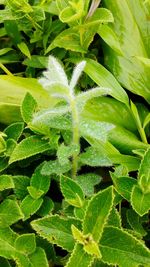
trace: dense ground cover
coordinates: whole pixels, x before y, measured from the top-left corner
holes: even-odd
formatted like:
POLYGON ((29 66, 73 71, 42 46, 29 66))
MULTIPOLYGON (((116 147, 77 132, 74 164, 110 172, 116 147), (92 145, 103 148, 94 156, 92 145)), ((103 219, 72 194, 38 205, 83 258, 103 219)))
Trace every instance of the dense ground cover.
POLYGON ((149 224, 150 195, 150 173, 149 169, 150 161, 150 114, 149 110, 150 96, 150 51, 149 47, 150 39, 150 2, 145 0, 69 0, 18 0, 0 0, 0 141, 0 266, 39 267, 55 266, 78 267, 95 267, 112 266, 127 267, 150 266, 149 239, 150 235, 149 224))

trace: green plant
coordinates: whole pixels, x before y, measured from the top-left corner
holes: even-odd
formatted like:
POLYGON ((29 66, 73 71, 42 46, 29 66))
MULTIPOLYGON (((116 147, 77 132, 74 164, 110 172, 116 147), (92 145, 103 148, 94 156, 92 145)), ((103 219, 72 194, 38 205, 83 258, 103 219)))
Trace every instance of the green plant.
POLYGON ((0 266, 14 267, 63 266, 69 267, 80 266, 105 267, 103 266, 136 267, 141 266, 146 267, 150 266, 150 253, 148 249, 149 233, 150 186, 149 169, 150 148, 149 143, 149 106, 142 98, 149 102, 148 79, 148 54, 149 24, 147 20, 149 16, 149 1, 117 0, 113 1, 55 0, 41 1, 37 0, 7 1, 0 0, 2 7, 0 15, 0 66, 1 70, 0 81, 1 85, 0 106, 0 189, 0 266), (141 96, 137 99, 129 90, 141 96), (73 63, 77 64, 72 73, 73 63), (134 44, 132 34, 134 29, 134 44), (51 52, 55 56, 48 56, 51 52), (47 71, 40 72, 47 67, 47 71))

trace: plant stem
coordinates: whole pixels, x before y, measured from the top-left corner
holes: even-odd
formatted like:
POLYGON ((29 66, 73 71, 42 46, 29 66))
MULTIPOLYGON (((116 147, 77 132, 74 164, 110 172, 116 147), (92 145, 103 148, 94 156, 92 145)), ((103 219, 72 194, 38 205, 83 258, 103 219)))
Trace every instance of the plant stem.
MULTIPOLYGON (((71 94, 71 99, 70 104, 72 115, 72 124, 73 136, 73 140, 72 140, 74 145, 77 146, 79 146, 80 137, 79 132, 79 119, 78 112, 74 96, 72 95, 71 94)), ((72 178, 75 179, 76 177, 78 166, 78 153, 76 150, 73 155, 72 162, 72 178)))
POLYGON ((14 75, 1 63, 0 62, 0 67, 7 75, 12 76, 14 75))

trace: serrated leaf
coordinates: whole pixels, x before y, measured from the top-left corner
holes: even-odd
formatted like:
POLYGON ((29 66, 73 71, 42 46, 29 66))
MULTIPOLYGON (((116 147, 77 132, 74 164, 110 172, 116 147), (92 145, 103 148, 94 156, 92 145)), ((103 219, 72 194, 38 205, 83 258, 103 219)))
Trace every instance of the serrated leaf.
POLYGON ((76 180, 82 189, 84 193, 86 196, 90 196, 94 194, 94 186, 100 183, 102 179, 102 177, 96 174, 92 173, 86 173, 88 174, 83 174, 76 177, 76 180))
POLYGON ((101 153, 101 151, 98 151, 100 150, 94 147, 88 147, 84 153, 80 154, 80 155, 79 159, 82 164, 91 166, 95 167, 98 166, 112 166, 112 163, 110 159, 109 159, 107 155, 101 153))
POLYGON ((50 149, 50 145, 49 145, 48 141, 45 140, 38 136, 30 136, 22 141, 16 146, 11 155, 9 162, 10 164, 17 161, 25 159, 32 156, 43 152, 49 149, 50 149))
POLYGON ((13 224, 23 218, 23 215, 19 206, 16 201, 9 199, 5 199, 0 205, 0 227, 3 228, 7 227, 13 224))
POLYGON ((43 199, 42 198, 34 199, 29 195, 27 195, 23 200, 20 206, 21 209, 24 215, 24 220, 28 219, 30 216, 37 212, 38 208, 39 209, 43 202, 43 199))
POLYGON ((64 266, 67 267, 76 267, 78 262, 78 266, 86 267, 90 267, 92 262, 94 261, 93 256, 89 254, 84 250, 82 245, 80 244, 76 244, 70 258, 69 259, 66 265, 64 266))
POLYGON ((43 217, 50 214, 54 208, 54 203, 50 198, 46 196, 46 197, 43 198, 43 202, 40 208, 37 212, 38 215, 42 217, 43 217))
POLYGON ((132 190, 135 185, 137 184, 137 180, 131 177, 118 177, 112 173, 111 174, 111 175, 115 188, 120 195, 129 201, 130 201, 131 195, 132 190))
POLYGON ((138 177, 138 183, 140 187, 144 194, 145 193, 150 193, 150 171, 149 167, 150 155, 150 149, 148 149, 145 153, 142 160, 139 168, 138 177))
POLYGON ((119 213, 115 207, 113 207, 111 211, 107 220, 107 226, 112 226, 116 227, 121 228, 121 217, 119 213))
POLYGON ((42 175, 48 175, 55 174, 60 175, 67 172, 71 169, 71 165, 70 163, 62 165, 60 164, 58 160, 53 160, 55 161, 50 160, 52 161, 45 162, 45 164, 43 166, 41 171, 42 175))
POLYGON ((0 191, 2 191, 6 189, 14 188, 14 183, 11 175, 1 175, 0 178, 0 191))
POLYGON ((39 247, 37 247, 34 253, 30 255, 29 256, 30 262, 31 262, 33 267, 49 267, 48 261, 46 257, 46 255, 44 249, 43 249, 39 247))
POLYGON ((36 245, 35 234, 24 234, 19 236, 18 236, 16 240, 15 241, 15 248, 19 251, 20 251, 25 254, 27 254, 25 255, 31 254, 35 251, 36 247, 36 245))
POLYGON ((88 207, 87 208, 83 222, 83 234, 85 235, 90 233, 92 236, 94 240, 94 241, 99 242, 100 239, 103 231, 104 226, 106 222, 112 207, 113 203, 114 196, 113 193, 113 187, 108 187, 108 188, 104 190, 99 192, 95 195, 94 196, 89 203, 88 207))
POLYGON ((55 216, 48 216, 44 218, 33 221, 32 221, 31 225, 36 232, 41 236, 44 238, 45 238, 51 243, 56 244, 61 247, 68 251, 72 251, 75 244, 75 242, 73 238, 71 230, 71 226, 72 224, 76 226, 77 228, 81 229, 81 222, 78 220, 74 218, 64 218, 57 215, 53 215, 55 216))
POLYGON ((23 100, 21 107, 21 114, 24 121, 25 122, 28 124, 32 119, 34 113, 37 107, 37 103, 36 101, 30 93, 26 93, 26 94, 23 100))
MULTIPOLYGON (((30 183, 30 188, 35 188, 35 191, 34 198, 38 198, 42 196, 44 194, 46 194, 49 189, 50 185, 50 178, 46 175, 41 174, 41 171, 43 167, 43 163, 39 165, 34 172, 31 178, 30 183)), ((29 191, 29 188, 28 189, 29 191)))
POLYGON ((13 139, 8 139, 6 142, 6 148, 5 155, 6 157, 10 157, 17 144, 17 142, 13 139))
POLYGON ((17 198, 22 200, 28 193, 27 188, 30 184, 30 180, 29 177, 20 175, 21 176, 17 175, 19 176, 13 176, 13 180, 15 188, 14 187, 14 192, 17 198))
POLYGON ((22 133, 24 128, 24 123, 22 122, 18 122, 14 123, 10 125, 6 128, 5 128, 4 132, 7 136, 7 140, 8 139, 10 138, 16 140, 14 141, 18 141, 18 140, 22 133))
POLYGON ((69 204, 79 208, 83 206, 84 198, 84 194, 81 188, 78 184, 78 183, 71 179, 67 177, 62 175, 60 181, 60 185, 61 191, 66 200, 69 204))
POLYGON ((37 187, 32 186, 28 186, 27 189, 30 195, 33 199, 39 199, 44 193, 44 191, 36 188, 37 187))
POLYGON ((80 146, 78 145, 73 144, 66 146, 65 146, 63 142, 58 148, 57 153, 58 161, 59 161, 61 165, 67 164, 69 163, 69 159, 73 154, 75 151, 78 155, 80 151, 80 146))
POLYGON ((139 265, 143 265, 148 266, 150 263, 150 253, 146 247, 142 242, 138 240, 130 234, 123 230, 115 227, 109 226, 110 227, 105 227, 104 230, 101 241, 100 242, 100 248, 102 255, 102 261, 106 262, 106 263, 114 265, 118 265, 122 267, 126 266, 130 267, 130 266, 134 267, 139 265))
POLYGON ((142 225, 142 221, 138 214, 133 210, 131 209, 130 208, 127 212, 127 218, 128 222, 134 231, 135 231, 141 235, 141 237, 145 236, 147 233, 144 229, 142 225))
POLYGON ((14 244, 16 239, 18 235, 8 227, 4 228, 0 228, 0 256, 1 256, 8 259, 12 259, 12 255, 16 252, 15 249, 14 244))
POLYGON ((131 197, 131 204, 134 210, 141 216, 142 216, 147 213, 150 209, 150 193, 143 193, 139 186, 135 185, 132 190, 131 197))

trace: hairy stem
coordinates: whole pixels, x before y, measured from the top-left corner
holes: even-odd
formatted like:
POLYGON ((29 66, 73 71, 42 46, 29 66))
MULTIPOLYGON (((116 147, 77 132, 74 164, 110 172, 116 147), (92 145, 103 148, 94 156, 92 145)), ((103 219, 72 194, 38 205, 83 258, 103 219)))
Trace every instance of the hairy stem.
MULTIPOLYGON (((78 112, 74 96, 72 94, 71 98, 71 102, 70 103, 72 115, 72 120, 73 140, 72 140, 74 145, 79 146, 80 137, 79 130, 79 119, 78 112)), ((75 179, 77 174, 78 164, 78 152, 75 151, 73 155, 72 162, 72 178, 75 179)))

